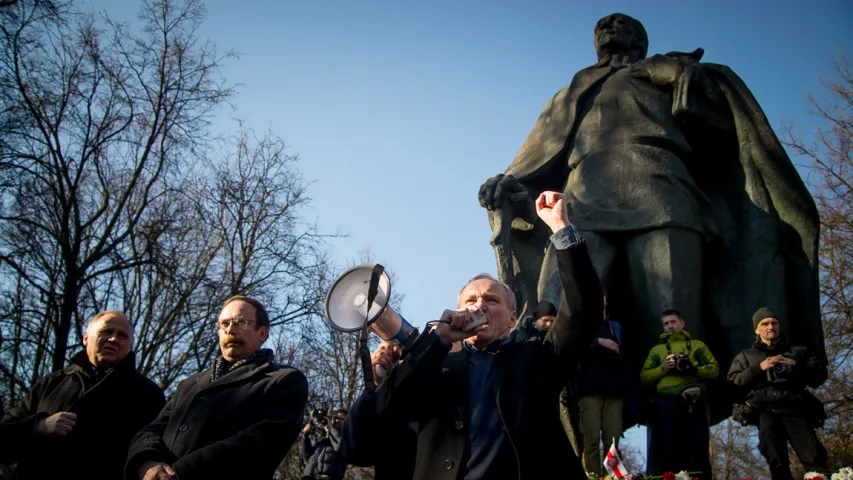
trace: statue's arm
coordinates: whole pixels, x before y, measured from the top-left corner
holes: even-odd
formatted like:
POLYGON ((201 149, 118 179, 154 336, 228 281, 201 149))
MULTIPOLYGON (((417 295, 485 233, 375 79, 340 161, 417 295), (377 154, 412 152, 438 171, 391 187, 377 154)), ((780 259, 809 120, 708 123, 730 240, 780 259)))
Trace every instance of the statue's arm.
POLYGON ((691 124, 698 124, 704 127, 710 127, 720 131, 731 132, 736 131, 731 111, 724 95, 718 84, 714 72, 697 62, 691 63, 682 63, 682 67, 673 85, 673 94, 672 115, 676 118, 691 124))

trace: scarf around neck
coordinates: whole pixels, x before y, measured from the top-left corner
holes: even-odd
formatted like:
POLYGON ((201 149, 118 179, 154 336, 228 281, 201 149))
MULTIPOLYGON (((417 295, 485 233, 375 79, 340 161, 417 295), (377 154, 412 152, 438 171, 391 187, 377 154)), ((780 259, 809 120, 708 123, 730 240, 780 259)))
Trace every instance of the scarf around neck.
POLYGON ((248 364, 255 363, 260 359, 271 361, 274 355, 271 349, 259 349, 259 350, 242 359, 235 362, 233 364, 224 359, 222 355, 218 356, 213 365, 211 372, 211 383, 216 381, 231 371, 248 364))

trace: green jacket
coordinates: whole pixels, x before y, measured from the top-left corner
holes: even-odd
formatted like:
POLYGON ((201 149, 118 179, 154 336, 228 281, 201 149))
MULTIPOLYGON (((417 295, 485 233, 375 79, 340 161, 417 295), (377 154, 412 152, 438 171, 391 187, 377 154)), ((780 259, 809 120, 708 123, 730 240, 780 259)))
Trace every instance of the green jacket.
POLYGON ((701 380, 710 380, 716 378, 719 372, 719 367, 717 362, 707 346, 701 341, 691 339, 687 331, 669 333, 660 335, 660 343, 651 349, 640 374, 642 383, 647 386, 656 386, 657 393, 663 396, 671 396, 678 395, 688 387, 698 386, 701 380), (683 353, 687 354, 692 364, 696 369, 694 373, 686 375, 673 370, 668 373, 664 368, 664 361, 670 353, 676 355, 683 353), (670 349, 666 348, 668 342, 670 349))

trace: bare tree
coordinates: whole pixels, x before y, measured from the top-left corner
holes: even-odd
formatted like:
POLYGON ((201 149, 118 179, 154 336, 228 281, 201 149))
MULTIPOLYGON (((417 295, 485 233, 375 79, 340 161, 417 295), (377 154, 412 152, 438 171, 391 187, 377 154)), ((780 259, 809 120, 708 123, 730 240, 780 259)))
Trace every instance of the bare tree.
POLYGON ((207 127, 212 112, 231 95, 218 72, 225 57, 198 40, 196 33, 205 13, 199 1, 144 1, 141 7, 139 33, 106 18, 72 12, 60 17, 46 12, 38 1, 22 1, 0 11, 3 48, 0 58, 0 133, 0 269, 3 275, 0 289, 10 302, 4 305, 5 314, 21 324, 6 321, 1 325, 14 357, 5 373, 12 398, 19 385, 66 364, 69 344, 79 344, 84 320, 98 308, 99 283, 104 277, 151 262, 153 248, 162 230, 155 227, 169 220, 156 218, 156 212, 168 212, 165 201, 186 162, 205 150, 210 139, 207 127), (129 242, 137 240, 136 256, 127 256, 129 242))
POLYGON ((324 247, 325 236, 317 234, 315 226, 301 221, 298 216, 310 200, 306 194, 307 185, 296 168, 297 157, 286 154, 283 140, 268 131, 261 137, 242 127, 212 160, 200 162, 194 170, 188 171, 180 185, 163 195, 164 202, 151 208, 153 221, 145 222, 120 250, 122 255, 134 259, 146 255, 150 260, 104 277, 90 289, 93 305, 119 305, 135 323, 137 365, 167 389, 183 376, 208 368, 219 351, 213 322, 225 298, 239 293, 262 299, 271 314, 271 331, 278 345, 284 345, 298 333, 294 330, 280 328, 317 316, 325 290, 327 263, 324 247))
POLYGON ((830 468, 834 469, 853 464, 853 447, 849 440, 853 435, 853 337, 853 154, 853 74, 850 57, 843 53, 834 62, 837 78, 824 80, 825 96, 820 98, 810 97, 813 113, 823 125, 812 134, 804 135, 790 126, 786 131, 786 145, 798 156, 805 159, 809 170, 808 183, 815 197, 821 220, 820 255, 820 280, 822 319, 829 363, 830 378, 817 392, 826 407, 828 420, 819 434, 829 453, 830 468))
POLYGON ((750 426, 743 426, 733 420, 729 419, 711 428, 710 447, 710 456, 714 477, 719 480, 740 480, 744 478, 769 478, 769 472, 766 462, 757 449, 757 428, 750 426))

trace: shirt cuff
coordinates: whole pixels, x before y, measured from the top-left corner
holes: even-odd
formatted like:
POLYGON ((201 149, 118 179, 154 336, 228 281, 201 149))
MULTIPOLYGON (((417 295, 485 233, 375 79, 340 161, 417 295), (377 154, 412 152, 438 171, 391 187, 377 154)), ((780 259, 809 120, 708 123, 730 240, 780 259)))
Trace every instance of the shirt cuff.
POLYGON ((554 246, 559 250, 563 250, 574 246, 581 243, 581 238, 577 230, 573 224, 569 223, 567 226, 551 235, 550 239, 554 246))

